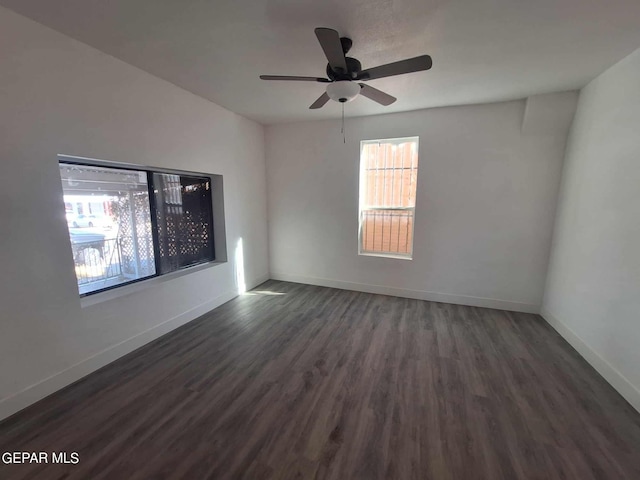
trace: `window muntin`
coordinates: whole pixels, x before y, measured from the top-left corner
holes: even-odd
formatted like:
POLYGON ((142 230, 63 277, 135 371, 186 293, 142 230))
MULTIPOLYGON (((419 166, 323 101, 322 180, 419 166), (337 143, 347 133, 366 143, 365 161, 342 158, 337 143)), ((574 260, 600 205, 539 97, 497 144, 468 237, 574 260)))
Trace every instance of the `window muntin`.
POLYGON ((79 292, 83 296, 214 260, 212 197, 211 178, 200 174, 165 173, 117 166, 92 165, 69 157, 60 157, 59 166, 63 190, 65 210, 79 292))
POLYGON ((371 140, 361 141, 360 175, 359 242, 359 254, 384 256, 411 259, 413 249, 413 239, 418 166, 418 137, 395 139, 371 140))

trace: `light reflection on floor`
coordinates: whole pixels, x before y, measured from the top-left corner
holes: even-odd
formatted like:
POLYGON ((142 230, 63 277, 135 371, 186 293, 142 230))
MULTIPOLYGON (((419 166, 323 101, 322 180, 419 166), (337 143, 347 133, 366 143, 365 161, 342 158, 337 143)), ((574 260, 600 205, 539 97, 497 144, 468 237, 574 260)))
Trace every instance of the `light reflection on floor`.
POLYGON ((263 291, 253 290, 251 291, 245 292, 244 295, 258 295, 275 296, 286 295, 286 293, 282 292, 263 291))

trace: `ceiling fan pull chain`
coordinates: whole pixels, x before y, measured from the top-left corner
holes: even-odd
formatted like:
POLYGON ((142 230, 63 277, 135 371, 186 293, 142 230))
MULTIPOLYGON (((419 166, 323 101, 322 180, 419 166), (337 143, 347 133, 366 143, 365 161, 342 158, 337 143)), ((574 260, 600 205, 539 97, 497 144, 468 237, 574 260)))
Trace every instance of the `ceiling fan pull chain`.
POLYGON ((343 143, 347 144, 346 143, 346 136, 344 128, 344 103, 342 103, 342 121, 341 132, 343 135, 343 143))

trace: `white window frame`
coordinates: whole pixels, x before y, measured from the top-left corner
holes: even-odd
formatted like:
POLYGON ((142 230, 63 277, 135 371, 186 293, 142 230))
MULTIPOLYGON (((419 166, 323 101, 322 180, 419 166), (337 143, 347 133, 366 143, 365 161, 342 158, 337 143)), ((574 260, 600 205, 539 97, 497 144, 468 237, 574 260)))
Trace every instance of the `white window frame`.
MULTIPOLYGON (((409 137, 403 137, 384 139, 361 140, 360 146, 359 197, 358 238, 358 254, 364 256, 381 257, 408 260, 413 260, 413 251, 415 232, 415 208, 417 193, 417 187, 414 199, 414 205, 410 207, 380 206, 369 206, 365 204, 365 190, 363 187, 366 180, 366 171, 363 151, 365 145, 376 144, 393 144, 397 145, 410 142, 415 142, 415 147, 418 154, 418 163, 420 158, 419 151, 419 136, 411 136, 409 137), (410 211, 412 216, 413 228, 408 253, 404 254, 400 253, 371 251, 362 249, 363 243, 362 239, 363 229, 363 213, 366 211, 410 211)), ((419 162, 415 180, 417 185, 417 177, 419 170, 419 162)))

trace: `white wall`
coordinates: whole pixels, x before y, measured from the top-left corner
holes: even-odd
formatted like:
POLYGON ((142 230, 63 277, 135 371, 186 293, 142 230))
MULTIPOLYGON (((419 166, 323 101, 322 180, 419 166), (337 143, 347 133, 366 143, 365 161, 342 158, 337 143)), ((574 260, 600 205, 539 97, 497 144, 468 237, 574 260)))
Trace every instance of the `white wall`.
POLYGON ((0 419, 144 343, 235 296, 234 250, 240 237, 243 241, 245 277, 249 286, 268 278, 264 143, 263 127, 91 48, 0 7, 0 155, 2 183, 0 193, 0 419), (93 305, 80 304, 66 226, 56 154, 65 154, 146 165, 220 174, 224 176, 227 242, 230 262, 163 281, 153 280, 129 295, 93 305))
POLYGON ((640 50, 637 51, 599 76, 582 90, 567 150, 543 311, 543 316, 563 334, 576 348, 636 409, 640 410, 640 50))
POLYGON ((576 92, 571 92, 504 103, 435 109, 346 120, 347 143, 343 144, 339 121, 320 121, 266 127, 267 165, 271 276, 278 279, 456 303, 537 312, 542 300, 557 196, 567 132, 575 110, 576 92), (418 186, 416 210, 414 256, 412 261, 357 255, 359 142, 364 139, 416 136, 420 137, 418 186))

